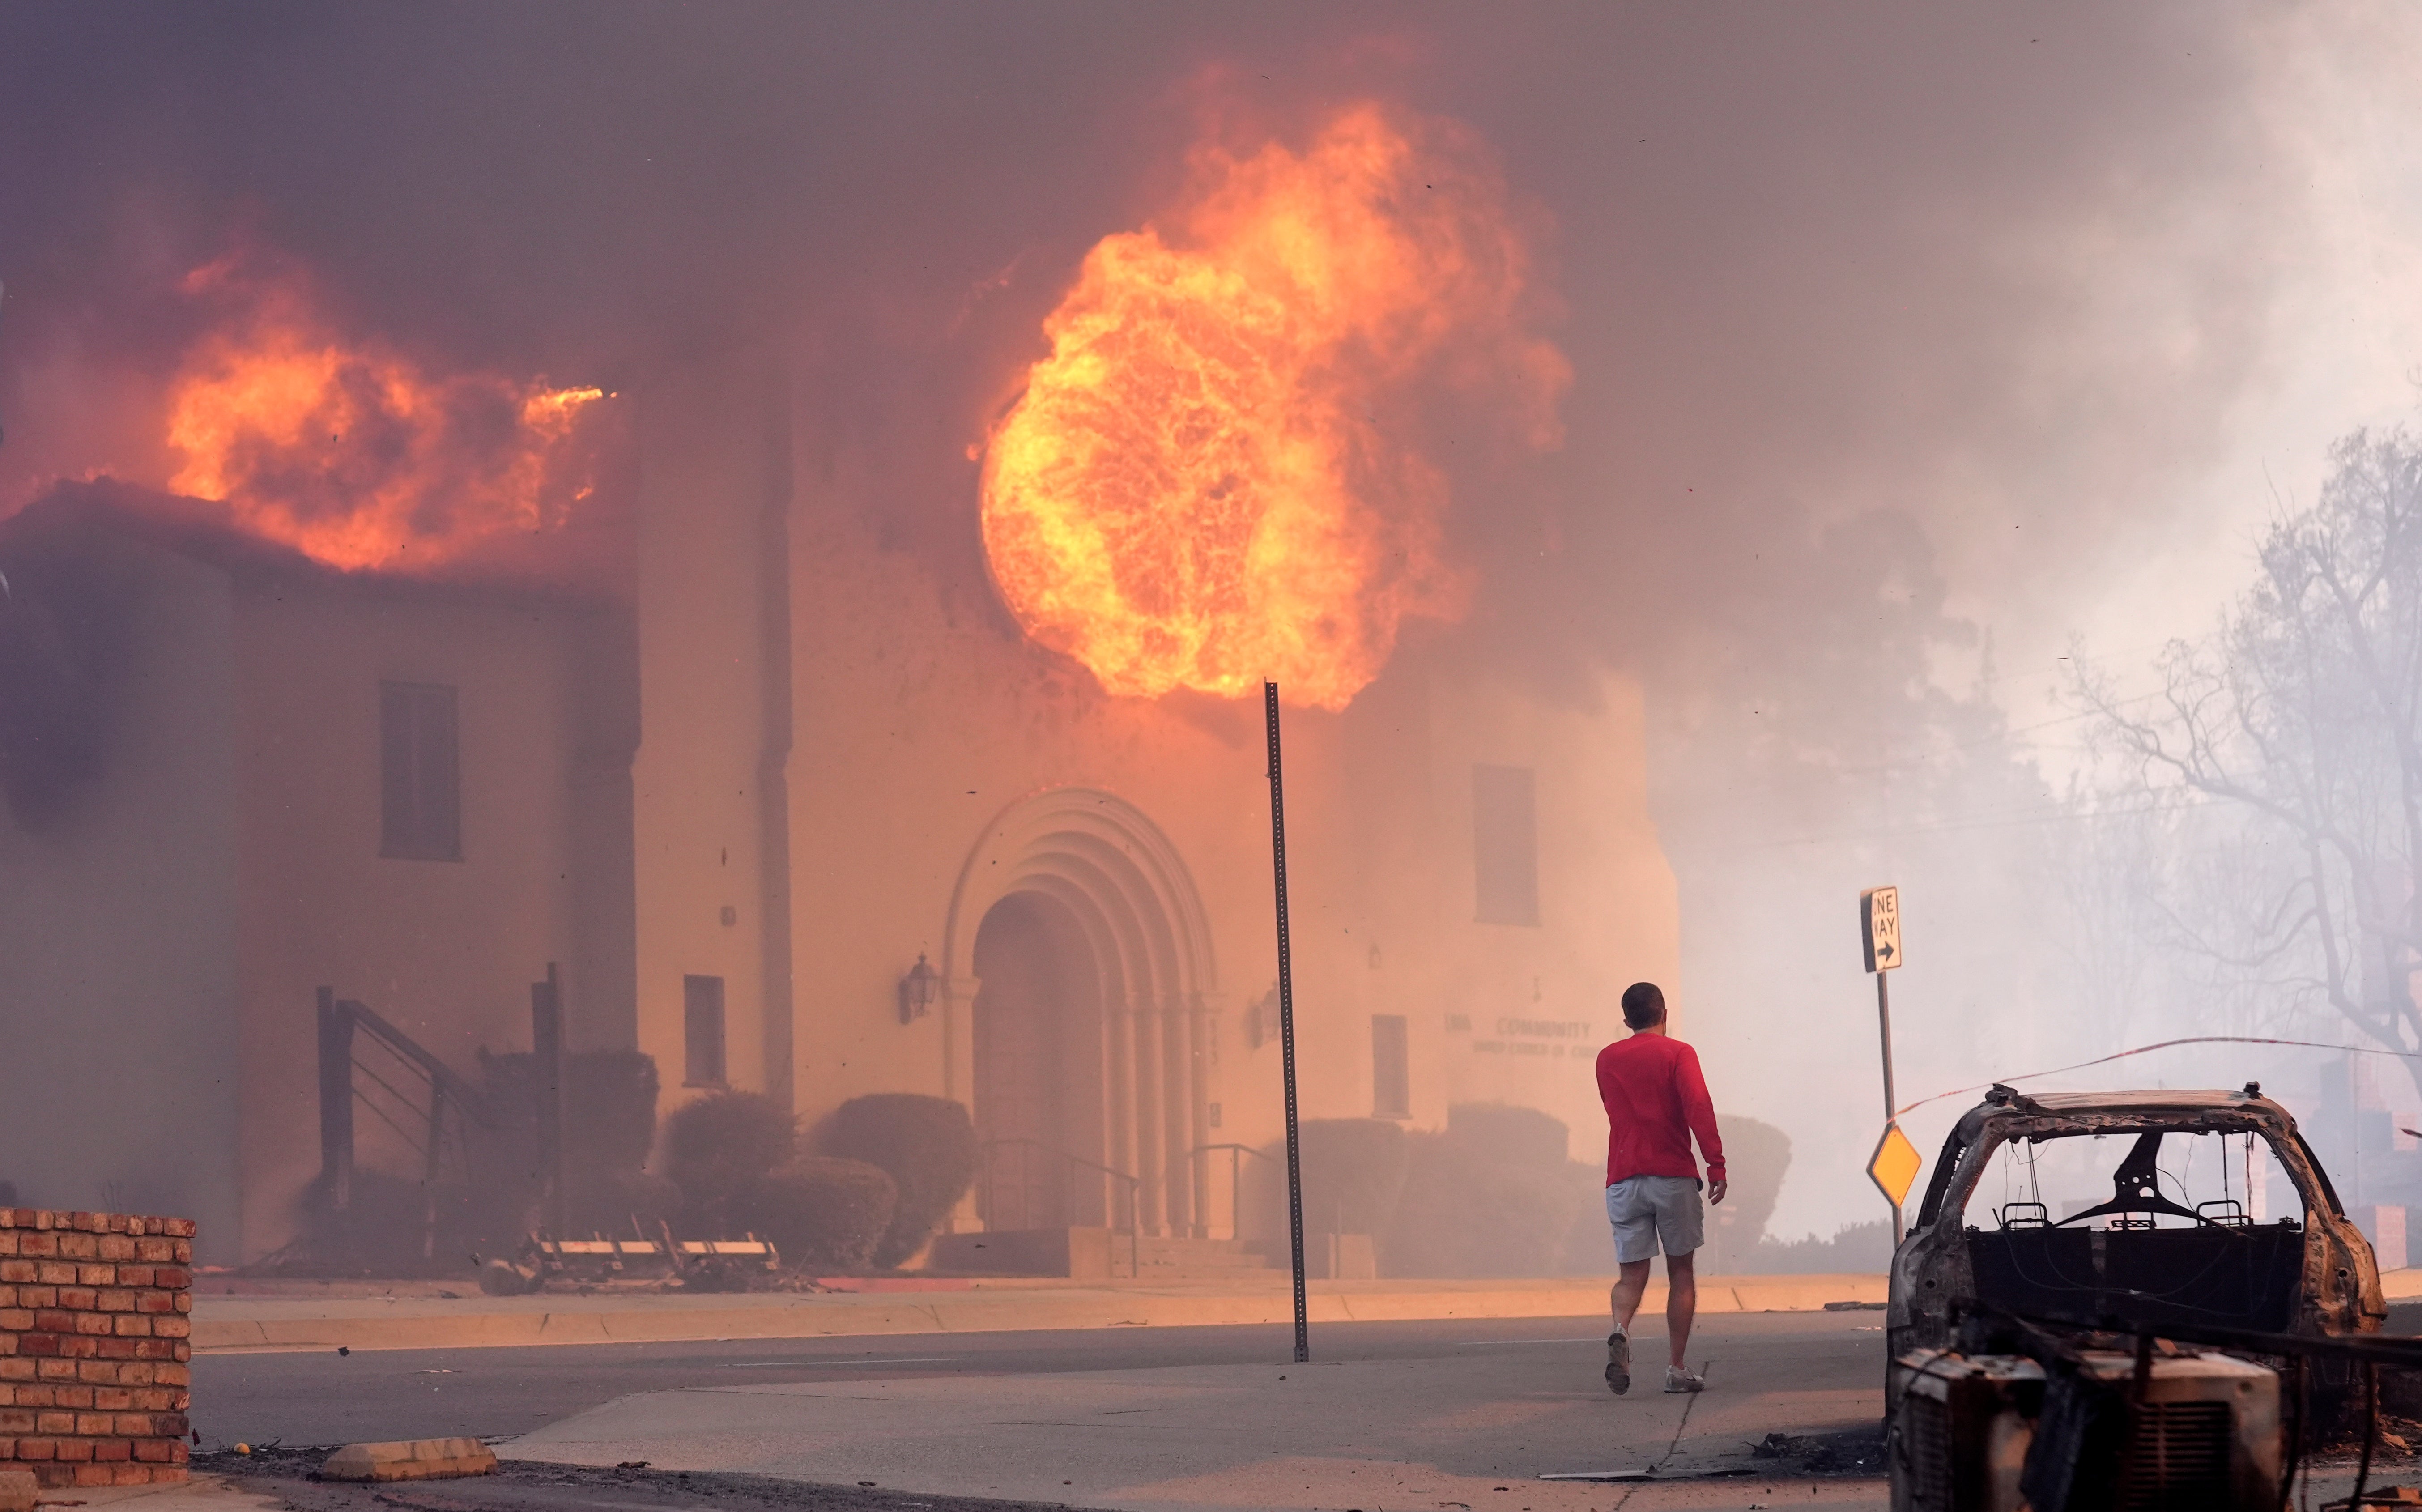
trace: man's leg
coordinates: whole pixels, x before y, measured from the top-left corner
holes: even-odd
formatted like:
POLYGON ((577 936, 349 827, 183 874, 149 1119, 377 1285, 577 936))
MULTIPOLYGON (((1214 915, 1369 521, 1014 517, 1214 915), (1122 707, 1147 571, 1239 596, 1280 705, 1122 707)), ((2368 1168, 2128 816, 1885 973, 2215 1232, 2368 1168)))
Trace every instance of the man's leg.
POLYGON ((1604 1378, 1611 1391, 1620 1394, 1628 1393, 1630 1382, 1630 1347, 1628 1333, 1648 1283, 1651 1261, 1645 1258, 1636 1261, 1618 1261, 1618 1279, 1611 1290, 1611 1303, 1615 1330, 1608 1341, 1609 1357, 1604 1378))
POLYGON ((1628 1334, 1633 1318, 1640 1306, 1650 1278, 1651 1261, 1619 1262, 1617 1280, 1611 1290, 1611 1305, 1617 1332, 1628 1334))
MULTIPOLYGON (((1676 1367, 1686 1367, 1687 1347, 1695 1315, 1695 1252, 1666 1255, 1669 1293, 1666 1309, 1669 1335, 1670 1362, 1676 1367)), ((1639 1291, 1633 1293, 1633 1307, 1637 1306, 1639 1291)), ((1644 1284, 1647 1266, 1643 1262, 1642 1269, 1644 1284)))

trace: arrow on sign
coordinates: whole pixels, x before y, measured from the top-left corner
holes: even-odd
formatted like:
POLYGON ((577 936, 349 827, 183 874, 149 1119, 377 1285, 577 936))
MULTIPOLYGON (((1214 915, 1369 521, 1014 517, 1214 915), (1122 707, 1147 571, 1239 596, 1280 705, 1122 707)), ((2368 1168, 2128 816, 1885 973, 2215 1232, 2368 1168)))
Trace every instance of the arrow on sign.
POLYGON ((1899 965, 1899 922, 1896 887, 1880 887, 1861 894, 1861 915, 1865 970, 1879 972, 1895 969, 1899 965))

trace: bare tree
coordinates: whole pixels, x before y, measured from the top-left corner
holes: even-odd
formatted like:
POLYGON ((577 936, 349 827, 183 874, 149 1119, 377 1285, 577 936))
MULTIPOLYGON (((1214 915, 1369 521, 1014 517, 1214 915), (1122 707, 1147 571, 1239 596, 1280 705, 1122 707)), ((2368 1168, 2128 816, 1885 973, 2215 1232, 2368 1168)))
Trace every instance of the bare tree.
MULTIPOLYGON (((2302 1003, 2324 1003, 2374 1040, 2402 1050, 2422 1050, 2413 976, 2422 962, 2422 897, 2414 871, 2422 857, 2422 446, 2401 429, 2383 434, 2361 431, 2336 443, 2318 503, 2274 521, 2258 545, 2258 576, 2207 640, 2172 643, 2154 665, 2160 690, 2150 699, 2121 699, 2107 673, 2081 665, 2073 693, 2095 717, 2097 742, 2124 760, 2156 803, 2200 798, 2233 805, 2248 821, 2234 843, 2237 927, 2199 933, 2204 951, 2245 977, 2289 986, 2302 1003)), ((2407 1066, 2422 1089, 2422 1060, 2407 1066)))

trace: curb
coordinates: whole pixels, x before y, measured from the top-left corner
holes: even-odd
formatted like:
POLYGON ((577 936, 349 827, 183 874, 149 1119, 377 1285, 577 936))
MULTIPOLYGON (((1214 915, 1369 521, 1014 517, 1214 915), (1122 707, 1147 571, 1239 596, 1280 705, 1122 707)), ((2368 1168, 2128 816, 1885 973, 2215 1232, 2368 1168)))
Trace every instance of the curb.
MULTIPOLYGON (((375 1309, 331 1303, 197 1299, 191 1342, 196 1355, 324 1349, 393 1350, 887 1335, 917 1333, 1288 1324, 1293 1318, 1288 1292, 1202 1293, 1068 1288, 909 1294, 883 1292, 722 1299, 679 1297, 481 1299, 450 1306, 417 1298, 375 1309)), ((1525 1287, 1318 1289, 1308 1296, 1309 1318, 1316 1323, 1599 1316, 1607 1310, 1607 1282, 1576 1282, 1525 1287)), ((1698 1310, 1703 1313, 1816 1312, 1832 1301, 1882 1302, 1887 1279, 1877 1276, 1702 1278, 1698 1310)), ((1663 1287, 1652 1284, 1644 1311, 1661 1308, 1663 1287)))
POLYGON ((327 1457, 319 1473, 322 1479, 357 1482, 386 1482, 475 1476, 494 1473, 498 1462, 495 1454, 479 1439, 459 1437, 411 1441, 361 1442, 345 1445, 327 1457))

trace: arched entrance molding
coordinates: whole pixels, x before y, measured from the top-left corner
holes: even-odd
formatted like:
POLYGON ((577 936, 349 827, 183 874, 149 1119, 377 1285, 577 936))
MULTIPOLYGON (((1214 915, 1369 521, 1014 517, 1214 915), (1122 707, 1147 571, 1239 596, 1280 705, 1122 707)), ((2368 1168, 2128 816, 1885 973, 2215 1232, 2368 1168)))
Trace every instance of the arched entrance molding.
POLYGON ((1162 830, 1133 804, 1099 788, 1065 787, 1036 793, 1013 803, 993 820, 971 852, 955 887, 943 937, 945 1095, 973 1104, 974 941, 986 914, 1003 899, 1021 891, 1047 896, 1072 915, 1091 949, 1104 1012, 1105 1163, 1140 1178, 1137 1221, 1149 1232, 1203 1235, 1207 1220, 1188 1153, 1209 1142, 1210 1016, 1216 1008, 1217 974, 1207 917, 1185 860, 1162 830))

